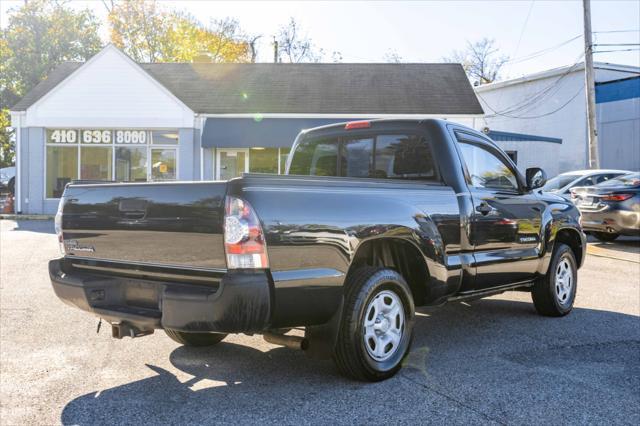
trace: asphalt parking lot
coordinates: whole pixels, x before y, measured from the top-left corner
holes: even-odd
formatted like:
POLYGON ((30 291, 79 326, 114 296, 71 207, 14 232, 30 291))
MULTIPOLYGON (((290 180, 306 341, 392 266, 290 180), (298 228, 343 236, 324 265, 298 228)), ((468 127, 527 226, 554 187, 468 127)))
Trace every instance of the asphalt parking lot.
POLYGON ((419 309, 413 351, 402 371, 394 379, 374 384, 355 382, 340 377, 331 362, 308 360, 304 354, 268 344, 257 336, 231 336, 214 348, 182 348, 160 332, 138 339, 112 340, 108 326, 96 334, 97 319, 63 304, 55 297, 48 280, 46 261, 59 255, 51 221, 0 221, 0 423, 4 425, 31 424, 129 424, 208 423, 351 424, 414 423, 551 424, 580 423, 640 424, 640 241, 627 240, 613 244, 595 244, 580 273, 576 307, 569 316, 558 319, 538 317, 527 293, 509 293, 470 303, 451 304, 440 308, 419 309))

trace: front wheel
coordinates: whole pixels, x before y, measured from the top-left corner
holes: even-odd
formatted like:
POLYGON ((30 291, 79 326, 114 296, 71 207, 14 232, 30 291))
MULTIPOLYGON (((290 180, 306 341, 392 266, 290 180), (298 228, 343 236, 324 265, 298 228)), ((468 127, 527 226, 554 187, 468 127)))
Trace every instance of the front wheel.
POLYGON ((547 274, 536 282, 532 290, 532 298, 536 309, 539 314, 546 316, 563 316, 567 314, 572 310, 576 294, 577 286, 577 263, 572 249, 568 246, 558 242, 554 251, 547 274))
POLYGON ((415 310, 414 303, 410 288, 401 275, 391 269, 378 269, 364 266, 353 273, 347 283, 343 315, 333 359, 341 373, 355 379, 369 381, 380 381, 393 376, 401 367, 401 362, 408 353, 411 344, 415 310))
POLYGON ((228 334, 214 333, 190 332, 185 332, 169 329, 164 329, 166 335, 176 342, 188 346, 212 346, 222 341, 228 334))
POLYGON ((603 242, 611 242, 617 239, 620 235, 617 233, 596 232, 595 232, 593 232, 594 237, 600 241, 603 242))

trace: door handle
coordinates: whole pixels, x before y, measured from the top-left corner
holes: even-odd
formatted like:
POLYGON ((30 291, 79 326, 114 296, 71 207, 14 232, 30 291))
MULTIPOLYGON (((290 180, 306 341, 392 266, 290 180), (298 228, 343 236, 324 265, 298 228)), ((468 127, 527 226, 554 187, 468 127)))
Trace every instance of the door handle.
POLYGON ((488 203, 484 202, 482 202, 482 203, 477 206, 476 206, 475 210, 485 216, 490 213, 493 209, 488 203))

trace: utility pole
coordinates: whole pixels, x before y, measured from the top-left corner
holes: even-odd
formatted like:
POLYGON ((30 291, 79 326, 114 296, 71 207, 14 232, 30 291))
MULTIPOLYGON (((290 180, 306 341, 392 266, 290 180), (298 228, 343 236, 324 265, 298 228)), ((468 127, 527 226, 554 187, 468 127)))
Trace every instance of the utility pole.
POLYGON ((588 134, 589 156, 589 168, 596 169, 600 166, 599 158, 598 141, 596 113, 594 72, 593 61, 593 50, 591 21, 590 0, 583 0, 584 31, 585 65, 585 85, 587 113, 588 134))
POLYGON ((278 42, 275 36, 273 37, 274 53, 274 63, 278 63, 279 62, 278 47, 278 42))

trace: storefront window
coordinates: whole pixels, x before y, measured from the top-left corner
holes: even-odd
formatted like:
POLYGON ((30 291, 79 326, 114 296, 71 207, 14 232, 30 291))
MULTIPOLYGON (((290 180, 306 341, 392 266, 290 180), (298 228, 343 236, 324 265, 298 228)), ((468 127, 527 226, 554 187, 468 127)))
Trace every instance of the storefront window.
POLYGON ((59 198, 62 194, 67 183, 78 178, 78 150, 77 146, 70 147, 64 146, 48 146, 46 150, 46 198, 59 198))
POLYGON ((151 149, 152 168, 151 171, 152 180, 176 180, 176 149, 151 149))
POLYGON ((178 132, 174 130, 155 130, 151 132, 151 143, 155 145, 178 145, 179 136, 178 132))
POLYGON ((61 196, 66 183, 76 179, 109 181, 113 180, 142 182, 150 180, 172 180, 177 178, 177 146, 179 139, 179 133, 177 129, 157 130, 129 129, 46 129, 46 197, 57 198, 61 196), (151 166, 147 161, 152 160, 151 166))
POLYGON ((80 178, 88 180, 112 180, 112 154, 113 152, 111 147, 90 147, 84 146, 81 148, 80 171, 80 178))
POLYGON ((144 147, 116 147, 116 180, 128 182, 133 181, 138 182, 147 180, 147 149, 144 147))
POLYGON ((269 173, 278 174, 278 148, 251 148, 249 158, 249 171, 255 173, 269 173))

